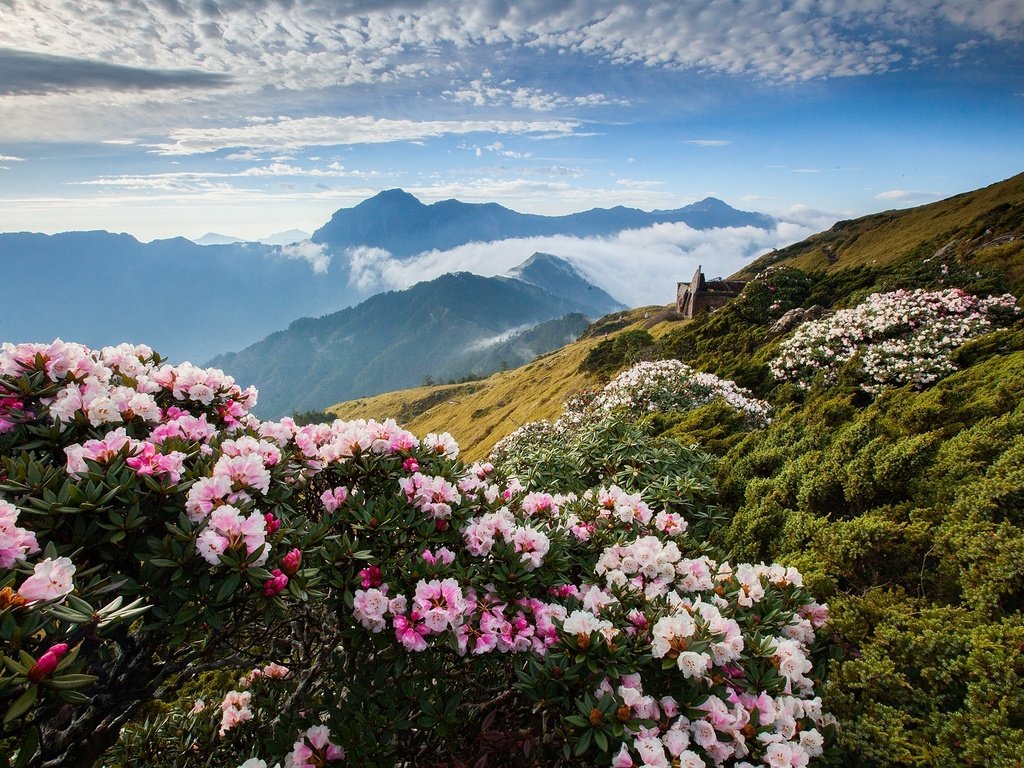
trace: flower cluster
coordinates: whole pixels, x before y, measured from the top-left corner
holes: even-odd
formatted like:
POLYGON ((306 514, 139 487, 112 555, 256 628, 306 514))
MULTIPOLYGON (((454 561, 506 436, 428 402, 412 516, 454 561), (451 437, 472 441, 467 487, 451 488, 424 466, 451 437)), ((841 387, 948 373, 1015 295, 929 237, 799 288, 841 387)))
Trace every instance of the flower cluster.
POLYGON ((791 381, 806 389, 818 375, 826 385, 836 383, 839 369, 857 356, 864 381, 862 388, 874 394, 887 387, 930 384, 955 371, 950 354, 967 341, 990 331, 1018 314, 1015 297, 1009 294, 987 298, 978 298, 957 288, 930 292, 920 290, 873 294, 855 308, 841 310, 826 318, 802 324, 781 346, 778 355, 769 365, 776 379, 791 381))
POLYGON ((678 410, 687 410, 709 402, 720 400, 746 415, 753 423, 762 425, 767 422, 770 408, 766 402, 753 398, 750 392, 729 381, 708 373, 697 371, 678 360, 668 359, 640 363, 621 373, 601 390, 589 405, 588 412, 605 413, 622 409, 635 413, 678 410))
MULTIPOLYGON (((221 701, 219 735, 261 717, 249 686, 265 677, 302 700, 286 721, 288 743, 301 729, 284 766, 321 766, 390 749, 413 726, 411 741, 429 739, 430 728, 468 708, 430 703, 438 688, 456 686, 473 706, 465 674, 519 691, 537 707, 516 714, 518 729, 554 718, 578 757, 619 765, 740 761, 797 765, 815 755, 828 723, 812 688, 812 648, 826 616, 791 568, 721 562, 695 534, 699 521, 687 520, 701 481, 667 484, 657 491, 630 482, 645 469, 637 464, 575 491, 526 486, 487 463, 464 467, 447 432, 419 440, 392 421, 361 420, 299 427, 292 419, 263 423, 247 412, 254 399, 217 372, 163 365, 148 349, 124 346, 98 352, 57 342, 4 348, 0 361, 0 395, 6 396, 2 441, 31 446, 39 433, 55 442, 44 460, 3 483, 10 502, 0 502, 0 555, 11 586, 31 569, 28 560, 45 546, 45 558, 21 584, 16 622, 24 620, 40 661, 3 677, 0 693, 34 694, 28 686, 86 685, 100 676, 66 671, 75 663, 102 672, 103 654, 76 661, 68 622, 101 624, 119 607, 95 609, 86 601, 112 583, 139 590, 152 610, 127 632, 143 627, 170 650, 218 632, 245 632, 252 649, 277 644, 283 663, 258 667, 221 701), (391 709, 417 697, 414 710, 393 715, 392 743, 361 745, 353 714, 375 723, 371 703, 382 695, 391 709), (389 674, 406 685, 401 669, 430 686, 394 699, 374 679, 389 674), (286 625, 304 633, 302 642, 273 636, 286 625), (320 723, 309 723, 317 702, 331 702, 320 723), (81 544, 75 537, 84 518, 97 521, 81 544)), ((613 421, 612 413, 688 407, 717 398, 763 420, 768 412, 735 388, 670 361, 633 369, 592 398, 580 398, 571 418, 613 421)), ((257 734, 252 726, 245 738, 216 741, 226 751, 251 737, 267 745, 285 744, 281 733, 257 734)), ((672 452, 663 459, 678 474, 696 454, 672 452)))
POLYGON ((733 382, 708 373, 697 371, 674 358, 650 362, 642 362, 624 371, 599 391, 576 394, 565 402, 562 415, 553 423, 544 420, 525 424, 495 444, 490 457, 497 465, 522 450, 522 446, 557 442, 566 435, 573 435, 581 429, 609 419, 627 416, 635 419, 654 412, 686 411, 714 401, 721 401, 745 415, 748 424, 753 427, 764 427, 770 419, 770 406, 733 382))

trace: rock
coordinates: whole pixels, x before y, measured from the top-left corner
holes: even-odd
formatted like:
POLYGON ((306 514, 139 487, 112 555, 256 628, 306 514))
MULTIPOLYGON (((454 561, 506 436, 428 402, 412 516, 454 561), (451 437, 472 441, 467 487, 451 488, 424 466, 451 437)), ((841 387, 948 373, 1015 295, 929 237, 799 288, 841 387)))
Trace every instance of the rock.
POLYGON ((769 329, 767 338, 773 338, 785 334, 802 323, 819 319, 830 312, 820 305, 815 305, 807 309, 799 307, 785 312, 769 329))

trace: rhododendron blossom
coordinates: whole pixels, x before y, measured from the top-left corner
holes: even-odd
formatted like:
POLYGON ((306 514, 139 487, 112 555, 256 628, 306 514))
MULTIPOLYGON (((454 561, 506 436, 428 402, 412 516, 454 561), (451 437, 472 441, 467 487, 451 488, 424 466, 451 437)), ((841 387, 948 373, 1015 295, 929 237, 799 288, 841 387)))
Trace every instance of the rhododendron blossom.
POLYGON ((47 558, 34 566, 33 574, 26 579, 18 589, 18 594, 27 601, 51 601, 61 599, 74 589, 73 578, 77 568, 67 556, 56 558, 47 558))

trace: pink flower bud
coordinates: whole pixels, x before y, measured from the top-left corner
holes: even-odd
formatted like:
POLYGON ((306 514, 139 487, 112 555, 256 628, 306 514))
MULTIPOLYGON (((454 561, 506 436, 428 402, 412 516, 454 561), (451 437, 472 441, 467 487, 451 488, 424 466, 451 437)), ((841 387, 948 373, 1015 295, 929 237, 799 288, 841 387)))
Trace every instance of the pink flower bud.
POLYGON ((264 581, 263 592, 265 596, 270 597, 277 595, 285 589, 289 581, 288 576, 283 573, 280 569, 274 569, 272 578, 264 581))
POLYGON ((34 683, 38 683, 54 672, 60 661, 68 649, 68 645, 64 643, 59 643, 52 646, 40 657, 29 671, 27 676, 30 681, 34 683))
POLYGON ((270 535, 276 532, 281 527, 281 521, 276 518, 273 514, 268 512, 264 515, 266 534, 270 535))
POLYGON ((402 465, 404 470, 408 472, 415 472, 419 471, 420 467, 416 458, 410 457, 405 460, 402 465))
POLYGON ((281 570, 289 576, 294 576, 298 570, 302 560, 302 553, 298 548, 294 548, 281 558, 281 570))

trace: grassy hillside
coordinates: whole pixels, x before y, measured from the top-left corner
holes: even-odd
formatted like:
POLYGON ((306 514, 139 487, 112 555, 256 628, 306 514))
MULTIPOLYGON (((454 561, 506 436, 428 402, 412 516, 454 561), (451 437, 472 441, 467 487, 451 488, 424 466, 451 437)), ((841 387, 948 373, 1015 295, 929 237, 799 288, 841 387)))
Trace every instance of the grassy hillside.
POLYGON ((1007 267, 1009 282, 1018 295, 1024 282, 1024 178, 1021 174, 982 189, 958 195, 935 203, 906 210, 893 210, 838 223, 828 230, 795 244, 763 256, 738 273, 735 277, 748 277, 771 265, 788 265, 808 271, 820 270, 835 271, 860 266, 882 267, 901 257, 919 250, 923 256, 958 255, 965 263, 1007 267))
MULTIPOLYGON (((1002 182, 922 207, 881 213, 837 223, 832 229, 758 259, 736 276, 748 277, 768 267, 794 266, 810 274, 814 289, 798 303, 844 306, 874 290, 891 290, 901 286, 937 287, 950 280, 940 270, 945 261, 958 265, 964 275, 981 272, 987 287, 1024 295, 1024 178, 1022 174, 1002 182)), ((604 336, 643 327, 662 341, 657 351, 757 389, 770 385, 764 354, 753 362, 766 340, 767 330, 754 324, 734 332, 731 315, 718 313, 693 323, 682 322, 667 308, 645 307, 596 325, 589 335, 526 366, 473 384, 411 389, 339 404, 327 410, 346 418, 397 416, 418 432, 445 430, 453 432, 470 459, 484 457, 492 444, 524 422, 557 416, 564 396, 606 380, 615 368, 580 373, 579 366, 604 336)))
POLYGON ((340 403, 326 410, 344 419, 393 417, 417 435, 433 431, 450 431, 455 435, 466 459, 472 460, 484 457, 495 442, 527 422, 558 417, 566 394, 593 386, 601 381, 599 375, 578 370, 589 352, 610 334, 626 329, 648 325, 662 315, 663 307, 645 307, 611 315, 594 324, 582 338, 554 352, 543 355, 525 366, 492 375, 487 379, 461 384, 413 388, 340 403))
MULTIPOLYGON (((857 356, 831 377, 812 378, 808 389, 777 381, 769 366, 795 329, 771 329, 791 309, 862 307, 869 295, 904 289, 959 289, 975 297, 1024 292, 1024 175, 924 207, 860 218, 761 258, 741 274, 761 274, 727 307, 689 322, 652 308, 598 323, 582 340, 523 367, 459 389, 393 393, 388 401, 338 406, 343 415, 383 416, 406 408, 417 431, 447 429, 466 445, 472 459, 524 421, 557 416, 562 396, 584 387, 594 387, 638 359, 675 358, 743 385, 775 408, 769 427, 755 430, 720 404, 644 416, 633 447, 671 439, 716 454, 715 484, 723 521, 715 537, 733 561, 777 562, 798 567, 815 597, 829 601, 833 658, 825 674, 825 707, 840 719, 841 765, 918 768, 954 765, 1020 768, 1024 745, 1024 427, 1024 320, 1003 319, 953 353, 951 374, 930 386, 893 385, 871 394, 857 356)), ((925 364, 919 356, 911 360, 912 371, 925 364)))

